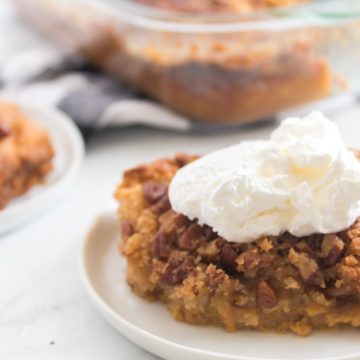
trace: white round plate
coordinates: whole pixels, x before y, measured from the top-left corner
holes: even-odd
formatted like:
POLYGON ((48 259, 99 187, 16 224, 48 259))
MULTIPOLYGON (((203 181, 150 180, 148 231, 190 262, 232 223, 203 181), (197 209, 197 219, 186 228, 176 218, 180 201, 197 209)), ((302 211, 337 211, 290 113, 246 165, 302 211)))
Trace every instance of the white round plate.
POLYGON ((6 207, 0 211, 0 233, 3 233, 21 225, 34 218, 46 209, 63 195, 71 184, 79 169, 83 159, 84 153, 84 146, 81 134, 75 125, 65 114, 58 110, 51 108, 19 102, 18 104, 24 112, 29 117, 46 128, 51 138, 55 153, 53 162, 54 168, 48 175, 44 184, 34 186, 30 191, 8 203, 6 207))
POLYGON ((310 359, 315 360, 360 359, 359 330, 336 330, 315 332, 311 335, 305 338, 290 334, 261 333, 254 331, 240 331, 232 333, 228 333, 219 328, 194 326, 178 322, 172 318, 163 304, 146 302, 132 293, 125 281, 125 260, 118 254, 119 235, 118 227, 114 214, 107 214, 100 216, 84 243, 81 256, 81 272, 87 290, 96 308, 112 326, 125 336, 143 348, 163 358, 171 360, 178 360, 189 359, 193 360, 226 359, 268 360, 273 359, 279 360, 310 359))

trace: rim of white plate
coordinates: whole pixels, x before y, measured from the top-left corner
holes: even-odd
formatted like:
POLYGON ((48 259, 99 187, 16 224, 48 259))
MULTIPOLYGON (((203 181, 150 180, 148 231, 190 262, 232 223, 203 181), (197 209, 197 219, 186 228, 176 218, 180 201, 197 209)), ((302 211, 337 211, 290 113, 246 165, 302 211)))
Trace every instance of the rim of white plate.
POLYGON ((51 138, 53 144, 59 144, 58 139, 62 140, 62 149, 60 144, 58 149, 55 148, 54 162, 59 155, 55 152, 64 149, 65 140, 69 147, 68 151, 69 159, 63 168, 52 183, 37 186, 36 193, 32 194, 32 190, 9 203, 0 213, 0 220, 2 224, 9 222, 8 224, 0 226, 2 233, 10 230, 26 222, 47 208, 46 206, 54 203, 71 184, 79 171, 83 161, 85 149, 83 139, 78 129, 71 119, 65 114, 59 110, 48 106, 36 104, 31 104, 25 101, 16 101, 10 100, 18 105, 24 112, 28 116, 34 121, 42 125, 48 132, 51 138), (56 140, 55 132, 60 137, 56 140), (14 220, 15 216, 18 219, 14 220))
MULTIPOLYGON (((153 341, 160 346, 164 346, 185 352, 190 355, 195 353, 199 355, 207 356, 211 359, 218 359, 220 355, 221 358, 229 360, 279 360, 275 358, 263 358, 244 356, 238 356, 193 348, 195 347, 186 346, 170 341, 145 330, 125 319, 118 313, 101 297, 92 283, 88 268, 87 252, 92 238, 91 234, 97 226, 100 219, 100 215, 98 215, 86 235, 82 242, 79 257, 79 262, 80 274, 86 290, 95 307, 110 325, 116 328, 115 323, 120 324, 122 328, 121 334, 130 340, 138 344, 133 338, 134 334, 140 335, 144 339, 153 341), (133 333, 126 333, 125 330, 129 330, 133 333)), ((341 360, 354 360, 360 358, 360 353, 341 357, 341 360)), ((158 356, 163 356, 161 352, 154 352, 150 347, 140 345, 146 350, 158 356)), ((339 360, 339 357, 333 357, 325 359, 328 360, 339 360)), ((311 360, 325 360, 319 358, 314 358, 311 360)), ((136 340, 140 340, 138 336, 136 340)))

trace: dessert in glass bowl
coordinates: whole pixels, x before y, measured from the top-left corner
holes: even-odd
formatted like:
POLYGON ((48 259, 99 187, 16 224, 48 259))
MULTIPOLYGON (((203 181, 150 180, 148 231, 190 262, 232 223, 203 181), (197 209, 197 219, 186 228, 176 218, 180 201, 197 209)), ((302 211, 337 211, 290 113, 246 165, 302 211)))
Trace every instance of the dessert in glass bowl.
POLYGON ((178 154, 173 158, 163 159, 126 171, 116 191, 116 197, 120 202, 119 214, 122 236, 120 250, 127 260, 127 281, 136 294, 146 299, 163 301, 175 319, 197 325, 209 324, 223 327, 229 331, 248 328, 264 331, 293 332, 302 336, 310 334, 313 329, 330 328, 342 326, 360 327, 360 154, 346 149, 336 125, 316 112, 302 119, 294 118, 286 120, 272 134, 269 140, 244 142, 201 157, 178 154))
POLYGON ((359 89, 360 76, 356 70, 360 66, 357 51, 360 43, 359 32, 360 9, 357 0, 331 1, 263 1, 241 0, 205 1, 137 0, 133 1, 87 0, 16 0, 19 12, 34 25, 53 38, 82 54, 95 64, 149 96, 162 102, 171 108, 197 121, 221 123, 244 123, 266 119, 283 110, 335 95, 347 90, 359 89), (334 3, 340 10, 333 11, 334 3))
POLYGON ((25 193, 31 188, 36 185, 44 182, 46 177, 53 167, 52 162, 54 151, 47 131, 31 119, 28 118, 16 104, 5 100, 0 100, 0 205, 0 209, 4 208, 11 200, 25 193))

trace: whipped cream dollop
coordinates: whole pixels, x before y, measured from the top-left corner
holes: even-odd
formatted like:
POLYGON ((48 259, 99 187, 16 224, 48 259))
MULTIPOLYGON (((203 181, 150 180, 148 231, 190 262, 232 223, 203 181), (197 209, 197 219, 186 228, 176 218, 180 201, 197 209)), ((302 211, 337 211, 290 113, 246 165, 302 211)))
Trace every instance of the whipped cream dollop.
POLYGON ((178 171, 170 184, 169 193, 170 202, 174 210, 211 227, 228 241, 247 242, 266 235, 278 235, 287 231, 298 237, 316 233, 327 233, 338 232, 352 225, 360 213, 360 163, 352 152, 348 150, 342 140, 337 126, 317 111, 303 118, 290 118, 282 122, 267 141, 247 141, 209 154, 189 164, 178 171))

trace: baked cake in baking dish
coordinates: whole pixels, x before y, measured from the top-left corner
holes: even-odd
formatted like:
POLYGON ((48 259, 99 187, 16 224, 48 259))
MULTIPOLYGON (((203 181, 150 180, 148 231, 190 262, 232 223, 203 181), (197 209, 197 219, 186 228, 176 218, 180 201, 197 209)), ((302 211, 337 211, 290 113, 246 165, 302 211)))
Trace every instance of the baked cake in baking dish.
POLYGON ((196 121, 219 123, 246 123, 268 119, 278 112, 327 97, 335 90, 346 88, 346 79, 335 73, 327 49, 332 49, 341 37, 346 44, 348 32, 343 33, 335 27, 307 26, 305 21, 287 8, 280 16, 274 15, 271 9, 300 2, 296 0, 204 0, 194 1, 162 0, 137 0, 142 6, 130 6, 130 12, 127 2, 111 3, 107 11, 102 12, 83 2, 44 0, 16 0, 19 12, 35 26, 57 41, 79 52, 96 65, 138 90, 196 121), (169 18, 163 14, 162 9, 173 9, 169 18), (137 17, 144 21, 133 22, 137 17))

